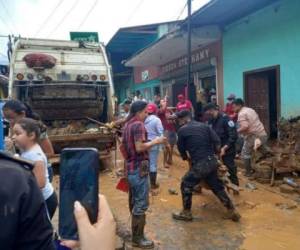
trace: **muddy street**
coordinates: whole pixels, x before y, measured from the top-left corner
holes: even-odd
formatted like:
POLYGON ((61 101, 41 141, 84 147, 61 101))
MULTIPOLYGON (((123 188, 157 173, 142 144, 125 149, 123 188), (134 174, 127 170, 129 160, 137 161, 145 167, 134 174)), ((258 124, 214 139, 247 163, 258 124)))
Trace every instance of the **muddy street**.
MULTIPOLYGON (((187 164, 175 156, 174 165, 169 169, 164 169, 160 163, 158 179, 160 184, 159 195, 150 197, 150 207, 147 214, 146 234, 156 242, 156 249, 173 250, 181 249, 192 250, 238 249, 251 250, 280 250, 284 249, 291 250, 300 248, 300 212, 299 205, 295 200, 297 196, 280 194, 278 189, 247 180, 239 172, 242 190, 240 196, 231 196, 242 216, 241 222, 237 223, 221 218, 226 211, 210 190, 204 190, 202 194, 194 194, 193 199, 193 214, 195 218, 193 222, 187 222, 173 221, 171 213, 181 209, 180 180, 187 169, 187 164), (250 181, 257 189, 253 190, 245 187, 250 181), (175 189, 179 195, 169 194, 169 189, 175 189)), ((100 192, 106 195, 117 221, 118 227, 118 234, 124 239, 130 241, 130 219, 126 193, 116 190, 118 179, 113 168, 113 172, 105 172, 100 175, 100 192)), ((122 165, 122 160, 118 157, 117 164, 120 169, 122 165)), ((58 175, 53 182, 58 185, 58 175)), ((130 247, 129 242, 125 244, 130 247)))

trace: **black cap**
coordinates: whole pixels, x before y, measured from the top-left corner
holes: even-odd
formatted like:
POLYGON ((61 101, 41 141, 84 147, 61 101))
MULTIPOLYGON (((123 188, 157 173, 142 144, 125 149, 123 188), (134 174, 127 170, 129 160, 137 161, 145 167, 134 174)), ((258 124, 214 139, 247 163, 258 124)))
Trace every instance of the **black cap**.
POLYGON ((206 104, 203 108, 203 112, 205 112, 209 110, 218 110, 218 109, 216 105, 217 104, 211 103, 206 104))
POLYGON ((240 98, 238 98, 234 100, 233 103, 233 104, 241 106, 244 106, 244 101, 240 98))
POLYGON ((176 112, 176 117, 179 119, 188 117, 192 117, 192 115, 190 111, 186 110, 183 110, 179 112, 176 112))

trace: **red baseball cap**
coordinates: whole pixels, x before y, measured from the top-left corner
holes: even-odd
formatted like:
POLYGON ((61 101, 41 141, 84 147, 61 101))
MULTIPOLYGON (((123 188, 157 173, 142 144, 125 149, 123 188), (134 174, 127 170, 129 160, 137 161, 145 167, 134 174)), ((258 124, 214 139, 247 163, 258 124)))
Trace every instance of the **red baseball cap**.
POLYGON ((176 97, 180 100, 181 100, 185 99, 184 95, 180 94, 176 97))
POLYGON ((147 106, 147 112, 151 114, 154 113, 158 112, 157 111, 157 106, 153 103, 149 103, 147 106))

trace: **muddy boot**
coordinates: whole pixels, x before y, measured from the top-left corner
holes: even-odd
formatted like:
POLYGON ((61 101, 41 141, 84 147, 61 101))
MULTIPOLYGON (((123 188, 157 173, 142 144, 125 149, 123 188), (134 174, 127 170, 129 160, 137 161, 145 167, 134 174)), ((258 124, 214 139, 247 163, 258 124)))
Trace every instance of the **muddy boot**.
POLYGON ((252 168, 251 163, 251 159, 244 159, 244 164, 246 172, 245 171, 245 176, 247 177, 251 177, 253 175, 254 171, 252 168))
POLYGON ((144 215, 132 215, 132 244, 134 247, 138 247, 144 249, 151 249, 155 246, 154 245, 153 241, 147 239, 144 235, 145 220, 146 216, 144 215))
POLYGON ((239 221, 241 217, 241 216, 235 208, 231 209, 228 209, 227 214, 224 216, 222 217, 225 219, 229 219, 235 222, 239 222, 239 221))
POLYGON ((150 179, 151 189, 155 189, 159 188, 159 184, 157 184, 157 172, 150 172, 150 179))
POLYGON ((173 219, 178 220, 188 221, 192 221, 193 219, 192 214, 190 210, 182 210, 181 212, 175 213, 172 214, 173 219))

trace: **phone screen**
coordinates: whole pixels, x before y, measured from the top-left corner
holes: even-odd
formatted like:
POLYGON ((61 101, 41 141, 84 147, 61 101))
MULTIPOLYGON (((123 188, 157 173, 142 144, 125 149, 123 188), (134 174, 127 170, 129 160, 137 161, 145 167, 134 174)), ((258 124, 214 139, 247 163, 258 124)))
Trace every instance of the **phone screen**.
POLYGON ((64 239, 78 240, 78 236, 77 227, 74 215, 74 202, 79 201, 84 206, 88 213, 91 223, 95 223, 97 221, 98 207, 98 186, 99 164, 99 155, 97 149, 91 148, 66 148, 61 152, 60 167, 60 181, 59 226, 59 233, 61 238, 64 239))

